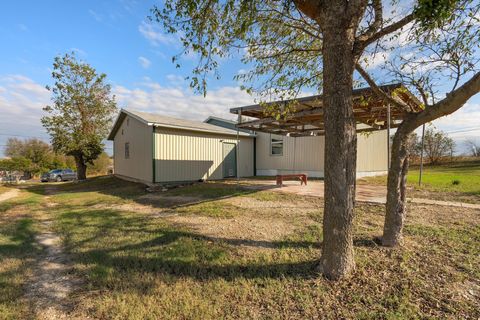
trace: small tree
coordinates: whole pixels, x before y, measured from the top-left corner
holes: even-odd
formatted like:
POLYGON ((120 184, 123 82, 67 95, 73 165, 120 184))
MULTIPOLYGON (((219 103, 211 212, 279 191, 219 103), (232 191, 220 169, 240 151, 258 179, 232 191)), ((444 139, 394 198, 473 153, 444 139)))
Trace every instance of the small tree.
POLYGON ((26 176, 30 176, 38 174, 50 168, 54 155, 51 146, 47 143, 41 140, 35 138, 22 140, 17 138, 9 138, 7 141, 5 151, 5 155, 12 158, 21 158, 28 159, 29 167, 22 166, 22 171, 24 171, 26 176))
POLYGON ((425 131, 424 142, 424 152, 430 163, 431 164, 438 164, 443 157, 450 156, 454 147, 454 141, 443 132, 441 131, 435 131, 434 129, 430 128, 425 131))
POLYGON ((47 115, 42 118, 42 123, 51 137, 52 146, 55 151, 74 157, 77 170, 78 179, 82 180, 86 179, 87 162, 91 164, 102 152, 104 148, 103 141, 106 137, 116 109, 115 99, 111 94, 111 86, 105 83, 106 75, 97 73, 95 69, 86 63, 77 61, 74 53, 56 57, 54 61, 52 76, 55 82, 54 86, 46 88, 52 92, 52 100, 53 104, 45 107, 47 115))
POLYGON ((465 144, 470 154, 474 157, 480 157, 480 143, 474 140, 474 139, 470 139, 466 141, 465 144))
POLYGON ((23 157, 13 157, 15 158, 7 159, 0 159, 0 171, 11 171, 9 172, 15 171, 28 172, 32 164, 30 160, 23 157))

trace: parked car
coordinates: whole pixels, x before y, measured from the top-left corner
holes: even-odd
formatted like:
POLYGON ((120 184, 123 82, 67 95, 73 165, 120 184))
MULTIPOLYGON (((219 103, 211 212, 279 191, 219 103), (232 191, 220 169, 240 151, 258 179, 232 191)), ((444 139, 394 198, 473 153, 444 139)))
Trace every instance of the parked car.
POLYGON ((41 180, 43 182, 56 181, 56 182, 67 181, 72 181, 77 179, 77 175, 76 172, 70 169, 55 169, 43 174, 42 173, 41 180))

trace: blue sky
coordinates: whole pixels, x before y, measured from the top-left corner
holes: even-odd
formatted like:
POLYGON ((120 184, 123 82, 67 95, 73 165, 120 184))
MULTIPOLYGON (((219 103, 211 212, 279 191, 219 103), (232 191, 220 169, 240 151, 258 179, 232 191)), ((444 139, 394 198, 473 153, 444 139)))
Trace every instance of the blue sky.
MULTIPOLYGON (((41 108, 49 102, 49 93, 43 88, 51 82, 51 66, 55 56, 74 50, 79 57, 94 66, 98 71, 106 73, 116 95, 119 107, 127 107, 195 120, 203 120, 209 115, 234 118, 227 113, 229 108, 252 103, 254 99, 241 91, 233 78, 244 66, 236 59, 222 61, 220 68, 221 80, 209 82, 209 92, 206 98, 191 91, 183 78, 188 75, 195 61, 194 55, 182 59, 182 69, 176 69, 170 58, 181 50, 176 36, 163 34, 158 26, 146 20, 150 9, 157 1, 114 0, 108 1, 17 1, 4 1, 0 15, 0 35, 4 44, 0 53, 0 157, 7 136, 48 138, 39 121, 42 114, 41 108)), ((454 115, 436 122, 437 128, 450 132, 480 126, 480 99, 477 95, 468 105, 454 115)), ((470 131, 466 133, 453 133, 455 138, 479 137, 480 131, 470 131)))

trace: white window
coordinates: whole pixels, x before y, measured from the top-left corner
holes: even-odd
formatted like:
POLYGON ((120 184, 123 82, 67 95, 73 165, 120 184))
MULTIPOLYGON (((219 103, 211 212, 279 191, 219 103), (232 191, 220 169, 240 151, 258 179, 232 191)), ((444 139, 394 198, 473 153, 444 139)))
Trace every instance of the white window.
POLYGON ((282 137, 278 138, 273 138, 272 136, 271 141, 271 155, 278 156, 284 155, 283 154, 283 139, 282 137))
POLYGON ((129 142, 128 142, 126 143, 125 144, 125 159, 129 159, 130 152, 129 147, 129 142))

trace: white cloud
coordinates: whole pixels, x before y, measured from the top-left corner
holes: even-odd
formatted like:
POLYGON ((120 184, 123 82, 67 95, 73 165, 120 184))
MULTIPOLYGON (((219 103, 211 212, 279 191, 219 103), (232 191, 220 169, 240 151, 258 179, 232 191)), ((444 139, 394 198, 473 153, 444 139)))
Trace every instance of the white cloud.
POLYGON ((184 77, 178 75, 172 74, 168 74, 166 77, 166 78, 171 85, 176 86, 181 86, 186 84, 186 81, 184 77))
POLYGON ((140 64, 144 69, 148 69, 150 67, 151 63, 152 62, 148 59, 142 56, 141 55, 138 59, 140 64))
POLYGON ((25 32, 30 30, 29 29, 25 24, 19 24, 17 25, 20 30, 25 32))
MULTIPOLYGON (((459 138, 467 137, 476 133, 471 131, 466 131, 467 129, 476 128, 480 128, 480 103, 467 103, 466 105, 452 114, 438 119, 432 122, 436 127, 446 132, 451 132, 452 137, 459 138)), ((480 131, 477 130, 476 135, 480 135, 480 131)))
POLYGON ((367 53, 363 56, 361 60, 365 63, 366 67, 367 70, 371 70, 383 65, 385 65, 388 60, 389 60, 391 53, 388 51, 383 51, 381 52, 371 53, 367 53))
POLYGON ((104 20, 102 15, 91 9, 88 10, 88 11, 91 16, 98 22, 103 22, 103 20, 104 20))
MULTIPOLYGON (((450 115, 439 118, 431 123, 435 129, 444 131, 447 135, 453 139, 456 145, 456 151, 458 154, 467 152, 465 142, 465 141, 470 139, 475 141, 480 139, 480 103, 471 102, 466 104, 465 106, 450 115)), ((416 130, 417 134, 421 135, 421 127, 416 130)))
POLYGON ((152 112, 174 117, 193 120, 202 121, 212 115, 229 119, 235 119, 234 115, 229 113, 229 108, 252 104, 254 99, 246 93, 242 91, 237 87, 223 87, 216 89, 208 90, 206 97, 196 94, 184 86, 180 87, 163 86, 155 82, 150 81, 141 84, 137 88, 131 89, 121 86, 114 87, 113 90, 116 95, 119 107, 134 109, 146 112, 152 112))
POLYGON ((86 51, 83 50, 78 48, 73 47, 69 50, 73 52, 80 56, 85 56, 87 55, 86 51))
POLYGON ((21 75, 9 75, 0 78, 0 156, 2 155, 3 147, 9 135, 17 135, 27 137, 36 137, 45 140, 49 139, 40 123, 40 119, 43 114, 42 108, 50 102, 50 93, 41 85, 29 78, 21 75))
POLYGON ((173 45, 178 43, 177 39, 173 36, 162 33, 159 27, 150 23, 143 21, 138 28, 139 32, 154 46, 159 46, 160 44, 167 45, 173 45))

